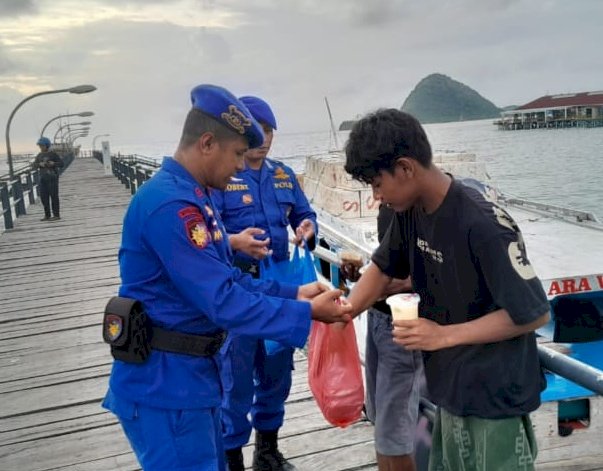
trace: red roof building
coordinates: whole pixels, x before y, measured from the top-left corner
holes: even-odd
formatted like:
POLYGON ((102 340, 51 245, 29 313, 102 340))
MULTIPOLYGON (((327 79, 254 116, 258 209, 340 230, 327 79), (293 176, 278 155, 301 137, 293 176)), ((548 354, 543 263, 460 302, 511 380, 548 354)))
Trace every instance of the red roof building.
POLYGON ((603 126, 603 91, 595 91, 591 92, 584 92, 542 96, 513 110, 501 112, 501 119, 495 122, 501 129, 522 129, 580 127, 596 127, 603 126))

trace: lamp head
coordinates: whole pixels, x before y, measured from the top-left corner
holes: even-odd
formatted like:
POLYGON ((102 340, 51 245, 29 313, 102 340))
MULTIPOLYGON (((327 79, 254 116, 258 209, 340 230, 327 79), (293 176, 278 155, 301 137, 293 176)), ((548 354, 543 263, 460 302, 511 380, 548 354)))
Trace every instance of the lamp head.
POLYGON ((69 93, 80 94, 88 93, 92 92, 96 90, 96 87, 92 85, 80 85, 68 89, 69 93))

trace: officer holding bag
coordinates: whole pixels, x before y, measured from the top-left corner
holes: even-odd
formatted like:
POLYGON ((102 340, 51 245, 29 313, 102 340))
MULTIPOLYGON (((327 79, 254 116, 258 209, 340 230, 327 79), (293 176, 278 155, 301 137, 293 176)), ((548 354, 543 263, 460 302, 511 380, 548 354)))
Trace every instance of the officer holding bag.
MULTIPOLYGON (((239 98, 262 127, 265 138, 261 147, 249 150, 245 156, 245 168, 233 177, 224 191, 216 193, 215 200, 235 252, 234 264, 257 277, 262 267, 258 261, 269 255, 277 263, 289 260, 289 226, 295 231, 298 243, 303 239, 314 245, 317 225, 316 216, 299 185, 292 169, 281 162, 267 158, 274 132, 277 128, 276 119, 268 103, 254 95, 239 98)), ((224 443, 230 471, 244 471, 242 448, 249 440, 252 427, 256 429, 253 471, 291 471, 295 469, 277 449, 278 431, 284 420, 285 405, 292 383, 293 349, 286 346, 273 352, 267 352, 264 342, 256 336, 235 335, 223 350, 223 363, 222 376, 225 390, 223 408, 224 443), (251 423, 247 416, 251 413, 251 423)))
POLYGON ((143 470, 225 470, 220 417, 222 394, 219 373, 219 356, 215 355, 225 339, 225 332, 272 339, 291 346, 301 347, 305 343, 312 319, 330 322, 349 320, 350 306, 333 303, 342 293, 313 283, 301 286, 256 280, 231 265, 232 252, 224 227, 212 199, 213 188, 224 189, 236 171, 243 168, 243 157, 248 148, 260 146, 265 136, 245 105, 224 88, 201 84, 191 91, 192 107, 186 118, 180 143, 173 158, 166 158, 157 174, 142 186, 132 199, 125 216, 119 258, 121 279, 120 296, 109 303, 105 314, 103 336, 110 344, 115 358, 103 406, 116 414, 143 470))

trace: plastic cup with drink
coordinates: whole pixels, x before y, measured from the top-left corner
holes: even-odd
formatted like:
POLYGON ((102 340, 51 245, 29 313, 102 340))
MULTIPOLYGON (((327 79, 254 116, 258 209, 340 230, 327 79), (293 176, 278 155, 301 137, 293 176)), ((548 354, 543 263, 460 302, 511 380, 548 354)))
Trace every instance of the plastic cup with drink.
POLYGON ((420 300, 420 296, 415 293, 401 293, 388 297, 385 302, 390 306, 393 320, 410 320, 418 318, 418 308, 420 300))

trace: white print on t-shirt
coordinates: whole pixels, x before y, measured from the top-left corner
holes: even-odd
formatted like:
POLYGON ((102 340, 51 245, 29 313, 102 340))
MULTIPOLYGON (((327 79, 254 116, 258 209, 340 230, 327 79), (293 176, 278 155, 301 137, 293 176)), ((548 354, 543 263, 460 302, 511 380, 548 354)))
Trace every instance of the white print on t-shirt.
POLYGON ((527 253, 522 235, 517 225, 508 213, 494 203, 492 207, 499 224, 514 231, 517 235, 517 241, 510 243, 507 250, 512 266, 521 278, 528 280, 537 277, 527 257, 527 253))
POLYGON ((423 252, 429 255, 435 261, 439 263, 443 263, 443 255, 441 251, 438 251, 429 247, 429 243, 421 238, 417 238, 417 247, 423 252))

